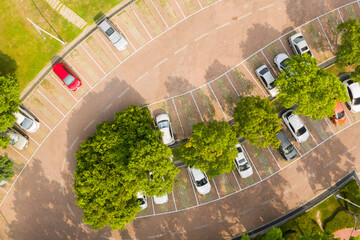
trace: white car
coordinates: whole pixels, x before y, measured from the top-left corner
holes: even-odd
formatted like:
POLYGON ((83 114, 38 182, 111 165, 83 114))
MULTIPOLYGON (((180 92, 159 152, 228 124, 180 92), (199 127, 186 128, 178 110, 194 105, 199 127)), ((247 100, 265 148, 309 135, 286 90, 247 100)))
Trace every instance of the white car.
POLYGON ((281 72, 286 68, 285 61, 289 59, 289 58, 285 53, 281 53, 277 55, 274 59, 274 61, 276 65, 280 72, 281 72))
POLYGON ((168 196, 166 193, 165 195, 158 197, 160 196, 155 196, 153 197, 155 204, 159 204, 157 205, 163 204, 168 202, 168 196))
POLYGON ((292 110, 291 109, 282 114, 282 118, 284 122, 296 140, 297 142, 301 143, 306 142, 310 135, 309 132, 304 124, 298 115, 294 115, 292 110))
POLYGON ((198 192, 203 195, 208 194, 211 190, 211 186, 208 178, 205 173, 204 173, 200 170, 192 167, 188 167, 189 172, 192 180, 198 192))
POLYGON ((257 76, 261 81, 264 86, 273 98, 274 97, 279 93, 279 92, 277 88, 275 86, 275 79, 274 77, 266 65, 263 65, 261 66, 255 70, 255 72, 257 76))
POLYGON ((125 50, 128 45, 128 43, 121 33, 117 31, 113 25, 109 20, 105 18, 105 19, 101 21, 98 25, 98 26, 100 29, 115 47, 120 51, 125 50))
POLYGON ((19 112, 14 113, 14 114, 16 117, 16 123, 29 132, 32 133, 36 132, 39 129, 40 125, 38 121, 28 112, 25 108, 19 107, 19 112))
POLYGON ((357 82, 352 81, 354 80, 348 79, 343 82, 344 85, 346 86, 348 94, 350 98, 350 101, 347 102, 350 108, 351 112, 358 113, 356 112, 360 112, 360 84, 357 82))
POLYGON ((16 148, 20 150, 21 150, 25 149, 28 145, 29 142, 27 138, 28 138, 27 136, 25 137, 20 133, 14 129, 9 129, 5 132, 1 132, 0 135, 3 137, 7 137, 11 139, 10 144, 14 146, 16 148))
POLYGON ((288 38, 290 45, 296 55, 301 55, 305 53, 310 54, 308 55, 312 56, 312 54, 307 43, 305 39, 301 33, 298 33, 293 35, 288 38))
POLYGON ((175 143, 175 140, 173 132, 170 121, 169 115, 167 114, 161 114, 157 116, 156 116, 155 120, 157 126, 162 133, 162 139, 163 143, 167 145, 171 145, 175 143))
POLYGON ((241 177, 244 178, 250 177, 253 173, 252 167, 251 166, 249 162, 245 156, 244 152, 239 142, 236 146, 236 148, 238 152, 238 156, 236 157, 234 162, 237 169, 241 177))
POLYGON ((145 194, 144 196, 144 192, 137 192, 137 200, 139 201, 139 205, 141 209, 146 209, 148 204, 147 203, 147 198, 145 194))

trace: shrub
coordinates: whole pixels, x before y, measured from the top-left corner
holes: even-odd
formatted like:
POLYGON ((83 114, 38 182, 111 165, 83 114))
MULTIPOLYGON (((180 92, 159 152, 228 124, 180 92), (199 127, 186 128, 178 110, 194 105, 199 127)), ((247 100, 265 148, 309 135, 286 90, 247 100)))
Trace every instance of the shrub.
MULTIPOLYGON (((355 180, 354 180, 350 182, 344 187, 339 190, 339 194, 343 197, 358 205, 360 205, 360 189, 355 180)), ((360 214, 360 209, 357 207, 350 204, 346 202, 342 201, 347 210, 348 210, 352 212, 360 214)))
POLYGON ((338 230, 346 228, 352 228, 354 224, 354 220, 352 216, 344 211, 339 211, 334 217, 331 221, 327 222, 325 226, 325 230, 327 230, 333 233, 337 231, 338 230))
POLYGON ((0 157, 0 182, 4 181, 8 181, 10 179, 14 176, 14 172, 13 172, 12 168, 14 164, 9 158, 5 156, 6 157, 0 157))

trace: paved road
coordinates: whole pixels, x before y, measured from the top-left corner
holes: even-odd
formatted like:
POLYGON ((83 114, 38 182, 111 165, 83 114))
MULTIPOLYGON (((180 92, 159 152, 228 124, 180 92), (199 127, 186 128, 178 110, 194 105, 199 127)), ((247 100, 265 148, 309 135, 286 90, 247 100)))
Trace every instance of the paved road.
MULTIPOLYGON (((91 231, 81 222, 82 212, 75 204, 72 189, 72 176, 75 166, 74 153, 82 140, 94 132, 95 125, 104 120, 112 120, 114 111, 121 111, 131 104, 144 105, 178 95, 208 83, 269 43, 298 26, 350 1, 329 0, 316 2, 310 0, 296 1, 231 1, 223 0, 207 6, 211 1, 192 1, 194 14, 189 6, 180 1, 168 1, 172 4, 180 4, 177 23, 172 23, 173 15, 163 15, 164 19, 156 17, 157 21, 141 19, 140 13, 143 8, 135 7, 112 20, 124 31, 124 18, 140 19, 126 34, 134 49, 124 53, 113 52, 97 32, 83 43, 65 59, 79 74, 84 82, 82 92, 69 93, 56 83, 56 77, 50 74, 46 80, 24 103, 43 120, 41 135, 32 136, 32 146, 24 154, 9 148, 9 154, 24 160, 26 167, 13 186, 3 190, 5 197, 1 207, 1 229, 0 236, 4 239, 95 239, 110 237, 117 239, 145 239, 149 238, 172 239, 209 239, 228 238, 272 220, 312 198, 358 165, 356 139, 358 132, 354 119, 351 126, 319 145, 314 143, 315 149, 277 174, 245 190, 209 204, 175 213, 139 218, 127 226, 126 230, 113 232, 106 228, 100 231, 91 231), (96 48, 95 42, 103 44, 103 49, 96 48)), ((359 4, 354 4, 349 8, 341 9, 334 19, 346 18, 359 13, 359 4)), ((316 55, 324 60, 331 54, 331 43, 316 55)), ((219 100, 215 97, 220 107, 215 119, 227 119, 228 113, 224 112, 219 100)), ((254 82, 254 94, 268 96, 262 87, 254 82)), ((312 27, 300 30, 312 35, 312 27)), ((262 55, 271 57, 273 47, 262 55)), ((190 130, 183 129, 184 136, 190 130)), ((209 91, 216 91, 209 85, 209 91)), ((314 45, 319 42, 314 37, 314 45)))

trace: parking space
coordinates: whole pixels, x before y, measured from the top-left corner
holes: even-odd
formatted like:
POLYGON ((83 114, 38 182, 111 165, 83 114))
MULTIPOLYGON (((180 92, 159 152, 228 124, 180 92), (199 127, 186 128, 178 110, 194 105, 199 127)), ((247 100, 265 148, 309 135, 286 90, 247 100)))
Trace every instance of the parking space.
POLYGON ((217 187, 214 180, 213 179, 209 179, 209 181, 211 185, 211 190, 209 194, 203 195, 199 194, 195 189, 195 191, 199 204, 202 204, 207 202, 212 201, 219 198, 217 187))
POLYGON ((171 100, 162 101, 162 102, 150 105, 150 108, 152 113, 154 117, 162 113, 166 113, 169 115, 171 123, 173 128, 174 134, 176 140, 180 140, 184 138, 185 136, 182 124, 180 120, 179 116, 174 104, 174 102, 171 98, 171 100))
MULTIPOLYGON (((268 150, 270 151, 276 160, 279 165, 281 169, 285 167, 286 166, 300 157, 300 156, 299 152, 298 155, 292 160, 286 160, 279 151, 278 149, 269 148, 268 150)), ((292 139, 290 138, 289 138, 290 140, 292 139)), ((287 136, 290 137, 292 136, 287 136)))
POLYGON ((201 121, 202 121, 203 118, 202 118, 201 114, 196 106, 197 103, 195 103, 193 98, 192 97, 190 93, 183 95, 174 99, 180 118, 180 119, 183 124, 184 131, 186 135, 186 136, 190 136, 192 132, 192 126, 197 123, 201 121))
POLYGON ((336 48, 338 43, 340 40, 340 35, 336 32, 337 27, 342 21, 338 11, 334 11, 334 12, 329 13, 319 19, 320 22, 323 28, 323 31, 326 33, 327 39, 330 43, 333 48, 334 52, 336 48))
POLYGON ((152 200, 152 205, 153 203, 155 213, 162 213, 167 212, 174 211, 176 210, 174 198, 172 193, 171 193, 169 194, 168 195, 168 202, 161 204, 155 204, 154 199, 153 197, 152 200))
POLYGON ((135 15, 144 26, 146 30, 151 36, 153 38, 161 33, 167 29, 167 27, 165 21, 160 17, 159 13, 150 0, 138 0, 134 3, 136 4, 131 5, 135 15))
POLYGON ((308 117, 301 116, 301 117, 308 129, 311 133, 315 140, 318 144, 323 141, 325 140, 333 134, 329 125, 324 118, 316 121, 313 121, 308 117))
POLYGON ((168 27, 170 27, 175 24, 179 21, 184 18, 184 17, 181 12, 177 5, 176 6, 175 0, 165 0, 157 1, 151 0, 152 4, 154 4, 155 8, 157 9, 164 20, 168 27))
POLYGON ((234 87, 226 76, 223 76, 210 84, 223 110, 227 116, 228 119, 231 119, 233 116, 237 101, 239 97, 236 92, 234 87))
POLYGON ((360 17, 360 11, 358 3, 355 3, 348 5, 344 7, 339 10, 342 18, 345 21, 349 20, 351 18, 356 18, 360 17))
MULTIPOLYGON (((98 29, 96 35, 100 38, 103 43, 103 45, 107 47, 112 53, 118 61, 118 63, 120 63, 134 52, 135 50, 130 43, 129 43, 128 47, 124 50, 120 51, 117 49, 115 47, 104 35, 104 34, 99 31, 98 29)), ((128 38, 124 35, 123 36, 124 38, 128 38)), ((128 39, 127 40, 128 42, 128 39)))
POLYGON ((199 2, 196 0, 175 0, 180 8, 182 13, 186 16, 188 16, 192 14, 201 9, 199 2))
POLYGON ((306 40, 313 55, 316 58, 318 62, 323 62, 330 58, 334 56, 334 55, 332 51, 332 47, 327 39, 322 29, 319 21, 313 21, 300 28, 300 30, 306 40))
POLYGON ((117 25, 118 27, 127 38, 131 44, 135 49, 137 49, 143 45, 151 39, 151 38, 134 14, 132 10, 128 9, 122 11, 114 17, 112 19, 113 23, 117 25))
POLYGON ((176 176, 176 180, 177 182, 174 186, 174 194, 176 205, 178 210, 183 209, 189 208, 189 207, 197 205, 197 202, 195 190, 189 177, 187 167, 182 167, 184 168, 180 168, 180 173, 176 176))
POLYGON ((198 0, 203 8, 204 7, 206 6, 214 3, 218 1, 212 0, 198 0))
MULTIPOLYGON (((279 74, 280 72, 274 62, 274 59, 278 54, 283 53, 284 53, 289 56, 289 57, 293 55, 293 53, 290 47, 288 42, 287 37, 283 36, 285 37, 280 38, 281 40, 276 41, 268 46, 264 49, 261 51, 271 64, 271 70, 276 71, 276 74, 279 74)), ((295 32, 291 33, 294 34, 295 34, 295 32)))
POLYGON ((218 176, 217 175, 214 179, 214 181, 217 187, 220 197, 222 197, 232 193, 239 190, 240 188, 240 186, 235 177, 232 173, 225 173, 218 176))

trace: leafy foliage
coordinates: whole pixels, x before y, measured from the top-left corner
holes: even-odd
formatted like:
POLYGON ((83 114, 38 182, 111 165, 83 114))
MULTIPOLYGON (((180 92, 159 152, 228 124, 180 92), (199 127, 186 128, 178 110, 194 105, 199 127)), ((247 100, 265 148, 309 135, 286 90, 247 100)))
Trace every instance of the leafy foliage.
POLYGON ((238 100, 234 115, 234 128, 238 135, 243 137, 252 144, 261 147, 266 147, 271 146, 276 148, 280 146, 280 142, 275 136, 282 128, 280 124, 281 120, 278 118, 275 107, 267 98, 263 99, 257 96, 252 96, 250 97, 245 97, 238 100))
POLYGON ((0 157, 0 182, 4 181, 8 181, 10 179, 14 176, 14 172, 13 172, 12 168, 14 164, 8 157, 4 156, 5 157, 0 157))
POLYGON ((264 240, 284 240, 282 232, 280 228, 278 228, 272 227, 266 234, 264 238, 264 240))
POLYGON ((351 19, 338 25, 337 30, 340 33, 342 33, 341 38, 341 43, 338 47, 337 58, 337 63, 342 66, 353 64, 360 64, 360 25, 357 18, 355 19, 351 19))
POLYGON ((304 235, 298 236, 297 239, 300 240, 339 240, 339 238, 334 238, 334 236, 331 232, 325 231, 326 232, 318 231, 320 232, 311 233, 309 232, 305 232, 304 235))
POLYGON ((307 54, 294 56, 286 62, 287 67, 278 77, 275 83, 279 89, 280 92, 278 96, 279 100, 286 108, 290 108, 295 104, 297 104, 296 114, 301 114, 309 117, 314 120, 321 119, 328 116, 333 116, 335 105, 337 101, 346 102, 350 98, 348 98, 345 86, 340 82, 338 78, 322 69, 318 67, 316 59, 307 54))
MULTIPOLYGON (((356 181, 354 180, 352 181, 351 181, 344 187, 339 190, 339 194, 343 197, 358 205, 360 205, 360 189, 356 181)), ((344 205, 347 210, 352 212, 355 213, 360 214, 360 209, 357 207, 346 202, 342 200, 338 200, 344 205)))
POLYGON ((330 221, 325 224, 325 230, 329 231, 330 232, 335 232, 341 229, 350 228, 352 228, 354 225, 354 218, 349 214, 344 211, 339 211, 330 221))
POLYGON ((188 166, 192 166, 207 173, 210 178, 214 177, 223 173, 229 172, 235 169, 234 160, 238 154, 235 146, 238 142, 236 134, 227 122, 220 122, 214 121, 206 125, 203 121, 193 125, 193 133, 189 139, 189 142, 182 144, 178 152, 180 152, 180 156, 188 166))
POLYGON ((75 154, 77 161, 74 188, 77 199, 76 203, 84 212, 84 222, 93 226, 94 230, 109 225, 114 229, 119 229, 124 227, 126 223, 131 221, 140 210, 139 203, 136 197, 136 192, 145 191, 146 195, 151 196, 156 195, 160 196, 172 192, 175 176, 179 171, 170 160, 171 150, 160 141, 161 132, 154 129, 152 119, 148 111, 137 106, 129 106, 124 112, 116 113, 114 121, 105 121, 96 127, 96 132, 81 144, 80 148, 75 154))
POLYGON ((351 77, 351 79, 357 82, 360 82, 360 66, 357 66, 354 71, 350 73, 351 77))
MULTIPOLYGON (((0 132, 5 132, 8 128, 13 126, 16 119, 13 113, 18 111, 18 108, 21 103, 20 100, 20 89, 19 85, 18 80, 15 76, 0 76, 0 132)), ((0 136, 0 147, 6 148, 10 142, 11 139, 0 136)))

